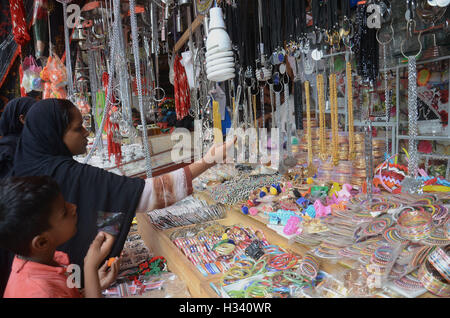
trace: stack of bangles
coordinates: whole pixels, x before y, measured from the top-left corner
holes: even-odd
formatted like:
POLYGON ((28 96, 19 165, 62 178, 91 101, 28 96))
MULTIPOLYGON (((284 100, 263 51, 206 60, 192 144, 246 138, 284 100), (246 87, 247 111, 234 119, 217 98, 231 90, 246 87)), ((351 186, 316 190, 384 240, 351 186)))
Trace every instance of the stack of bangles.
POLYGON ((428 256, 428 260, 430 263, 440 274, 449 284, 450 282, 450 245, 448 245, 444 248, 438 247, 428 256))
POLYGON ((427 238, 430 234, 433 228, 432 223, 432 217, 430 213, 426 212, 422 209, 423 210, 403 211, 400 215, 397 220, 397 226, 399 230, 401 236, 410 240, 415 241, 427 238))
POLYGON ((315 279, 319 271, 319 262, 317 258, 313 255, 311 253, 307 253, 303 258, 299 266, 299 272, 305 276, 311 279, 315 279))
POLYGON ((213 246, 213 250, 219 254, 220 255, 227 256, 231 254, 235 250, 236 246, 232 240, 226 240, 218 243, 213 246))
POLYGON ((426 289, 433 294, 442 297, 450 297, 450 285, 431 264, 428 259, 422 264, 419 270, 418 275, 421 282, 426 289))
POLYGON ((383 276, 389 274, 386 270, 389 264, 393 261, 394 257, 393 253, 394 253, 393 249, 389 246, 382 246, 377 248, 373 254, 371 255, 370 262, 366 267, 367 271, 372 274, 377 275, 383 276))
POLYGON ((389 215, 384 215, 377 218, 372 221, 364 228, 363 233, 368 236, 377 235, 381 233, 392 225, 393 221, 389 215))
POLYGON ((423 286, 419 279, 412 274, 408 274, 394 281, 394 284, 399 287, 403 289, 414 291, 412 290, 419 290, 423 289, 423 286))
POLYGON ((246 278, 253 275, 257 275, 266 272, 266 260, 263 258, 256 262, 249 258, 241 259, 237 260, 232 264, 235 265, 231 268, 223 275, 222 282, 223 285, 227 285, 232 283, 238 280, 246 278))

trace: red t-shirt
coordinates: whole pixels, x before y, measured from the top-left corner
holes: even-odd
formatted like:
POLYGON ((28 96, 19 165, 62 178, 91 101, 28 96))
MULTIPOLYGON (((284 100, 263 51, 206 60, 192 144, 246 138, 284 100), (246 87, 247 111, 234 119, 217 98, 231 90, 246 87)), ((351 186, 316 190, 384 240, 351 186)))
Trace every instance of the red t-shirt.
POLYGON ((67 285, 66 267, 69 263, 68 255, 62 252, 56 251, 53 259, 62 266, 58 267, 50 266, 34 262, 21 259, 16 256, 13 261, 11 273, 4 294, 4 298, 80 298, 82 295, 77 288, 69 288, 67 285))

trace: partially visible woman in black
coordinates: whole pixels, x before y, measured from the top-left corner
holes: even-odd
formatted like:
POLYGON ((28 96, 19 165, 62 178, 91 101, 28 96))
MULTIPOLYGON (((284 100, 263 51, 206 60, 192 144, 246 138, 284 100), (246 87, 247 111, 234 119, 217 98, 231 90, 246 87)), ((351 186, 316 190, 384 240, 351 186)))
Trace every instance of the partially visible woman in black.
POLYGON ((20 97, 12 100, 6 105, 2 115, 0 118, 0 136, 3 136, 0 139, 0 178, 4 178, 8 176, 13 166, 13 161, 17 143, 22 131, 28 110, 38 101, 30 97, 20 97))
MULTIPOLYGON (((17 143, 22 131, 24 124, 26 115, 28 111, 37 101, 30 97, 20 97, 12 100, 6 105, 2 115, 0 118, 0 140, 0 178, 5 178, 9 176, 11 172, 17 143)), ((0 297, 2 297, 9 277, 10 269, 14 255, 5 250, 0 249, 0 297)))

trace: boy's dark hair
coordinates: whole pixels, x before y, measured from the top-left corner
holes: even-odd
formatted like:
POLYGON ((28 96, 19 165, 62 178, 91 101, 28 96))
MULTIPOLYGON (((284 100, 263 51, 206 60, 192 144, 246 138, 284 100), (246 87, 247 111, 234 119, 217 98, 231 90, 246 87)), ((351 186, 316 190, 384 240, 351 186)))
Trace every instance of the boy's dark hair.
POLYGON ((28 177, 16 177, 0 180, 0 247, 22 256, 29 256, 30 251, 29 247, 31 242, 34 237, 50 229, 49 219, 52 211, 51 207, 60 193, 60 189, 57 183, 50 176, 32 176, 28 177))

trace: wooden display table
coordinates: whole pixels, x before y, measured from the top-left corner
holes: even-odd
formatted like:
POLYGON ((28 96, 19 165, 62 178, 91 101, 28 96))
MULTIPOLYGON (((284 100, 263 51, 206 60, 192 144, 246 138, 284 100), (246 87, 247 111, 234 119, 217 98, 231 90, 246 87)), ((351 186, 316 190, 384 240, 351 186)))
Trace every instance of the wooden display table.
MULTIPOLYGON (((203 276, 176 245, 170 239, 170 234, 180 228, 175 228, 162 231, 155 228, 146 214, 137 214, 138 230, 145 243, 154 254, 166 258, 169 270, 174 273, 183 280, 186 284, 192 297, 197 298, 218 298, 219 296, 215 290, 210 286, 212 282, 218 287, 222 274, 203 276)), ((238 207, 228 207, 226 213, 226 217, 216 222, 226 226, 238 224, 258 230, 262 231, 265 237, 270 244, 277 245, 292 253, 303 256, 311 248, 296 242, 291 243, 287 238, 281 236, 275 231, 267 227, 262 218, 242 214, 238 207)), ((337 274, 348 268, 341 264, 328 262, 325 260, 321 260, 320 269, 330 274, 337 274)), ((207 195, 200 193, 194 195, 200 199, 206 200, 210 204, 214 203, 207 195)), ((428 292, 419 298, 437 297, 428 292)))

